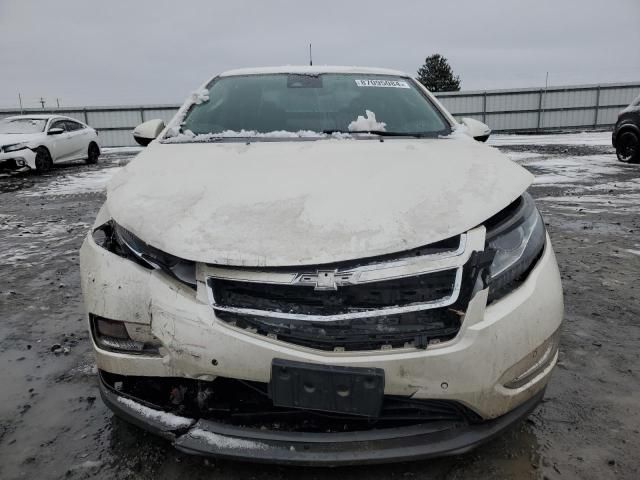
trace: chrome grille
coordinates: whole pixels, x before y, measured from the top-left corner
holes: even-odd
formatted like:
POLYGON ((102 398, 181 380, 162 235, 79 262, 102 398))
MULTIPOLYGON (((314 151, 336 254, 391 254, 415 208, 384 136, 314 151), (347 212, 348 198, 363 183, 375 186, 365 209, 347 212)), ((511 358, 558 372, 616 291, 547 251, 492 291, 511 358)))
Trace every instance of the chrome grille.
POLYGON ((390 280, 358 284, 349 284, 331 289, 314 287, 305 283, 281 284, 269 284, 210 278, 209 282, 217 308, 230 308, 259 310, 276 314, 326 316, 332 316, 357 313, 368 313, 372 310, 384 310, 390 307, 405 307, 409 305, 439 302, 445 299, 451 299, 455 291, 457 268, 438 272, 390 280))
POLYGON ((289 343, 324 350, 360 350, 419 346, 424 347, 428 342, 450 339, 458 332, 467 300, 460 297, 466 264, 473 252, 484 250, 484 227, 480 227, 458 237, 452 249, 403 258, 398 256, 386 261, 374 260, 357 266, 339 264, 299 269, 253 269, 208 267, 206 282, 209 299, 218 319, 238 328, 289 343))

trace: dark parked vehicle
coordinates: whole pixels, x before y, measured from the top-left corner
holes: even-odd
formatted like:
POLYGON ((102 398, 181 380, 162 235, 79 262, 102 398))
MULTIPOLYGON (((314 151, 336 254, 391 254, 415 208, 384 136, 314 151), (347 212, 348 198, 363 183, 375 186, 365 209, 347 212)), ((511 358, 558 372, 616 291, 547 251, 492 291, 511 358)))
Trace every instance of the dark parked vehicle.
POLYGON ((623 162, 634 163, 640 163, 640 96, 638 96, 629 106, 620 112, 619 116, 612 135, 612 143, 615 148, 618 159, 623 162))

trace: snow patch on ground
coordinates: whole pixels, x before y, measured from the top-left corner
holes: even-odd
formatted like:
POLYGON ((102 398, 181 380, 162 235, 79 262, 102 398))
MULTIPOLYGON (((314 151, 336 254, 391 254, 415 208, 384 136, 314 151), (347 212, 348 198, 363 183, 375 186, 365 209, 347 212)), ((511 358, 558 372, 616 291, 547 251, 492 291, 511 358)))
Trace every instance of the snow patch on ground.
POLYGON ((62 256, 78 256, 76 237, 79 231, 85 231, 89 229, 90 225, 84 222, 68 222, 62 218, 54 221, 38 221, 25 226, 23 220, 15 216, 4 216, 0 222, 0 230, 4 238, 17 240, 17 246, 0 251, 0 265, 20 265, 22 269, 42 262, 43 245, 54 244, 60 249, 62 256))
POLYGON ((122 167, 115 167, 99 170, 89 171, 71 175, 67 175, 53 181, 49 184, 41 188, 37 188, 29 191, 20 192, 19 196, 26 197, 60 195, 66 195, 103 192, 107 184, 111 179, 122 167))
POLYGON ((187 435, 200 440, 204 441, 210 445, 223 449, 257 450, 262 450, 267 449, 267 445, 261 442, 224 436, 211 432, 196 428, 189 431, 187 435))
POLYGON ((362 116, 358 116, 356 120, 351 122, 348 126, 348 130, 351 132, 386 131, 386 123, 382 122, 378 122, 376 119, 375 113, 369 110, 365 110, 366 117, 362 116))
POLYGON ((621 168, 614 155, 587 155, 589 156, 536 157, 520 158, 519 163, 524 166, 533 168, 536 175, 535 185, 568 185, 583 184, 592 185, 600 182, 608 176, 619 174, 621 168))
POLYGON ((589 132, 533 135, 511 134, 495 134, 490 137, 488 141, 489 145, 497 146, 506 145, 582 145, 605 146, 611 146, 611 132, 607 131, 603 132, 589 132))
POLYGON ((194 421, 188 418, 178 416, 170 413, 152 409, 138 403, 130 399, 118 397, 117 401, 121 403, 139 414, 147 418, 160 423, 165 426, 172 429, 185 428, 191 425, 194 421))
POLYGON ((513 161, 518 162, 522 162, 527 160, 540 158, 545 156, 543 154, 530 152, 509 151, 505 151, 501 153, 503 153, 513 161))
POLYGON ((102 153, 107 154, 123 154, 138 153, 143 150, 144 147, 129 146, 131 147, 103 147, 101 150, 102 153))
POLYGON ((88 363, 84 364, 81 364, 73 368, 69 373, 72 375, 91 376, 95 376, 98 372, 97 365, 94 363, 88 363))
POLYGON ((74 471, 75 470, 88 469, 92 469, 101 467, 103 465, 103 461, 97 460, 88 460, 80 464, 72 466, 70 470, 74 471))
POLYGON ((563 203, 578 205, 584 204, 591 205, 604 205, 613 208, 624 208, 628 211, 640 211, 640 193, 635 194, 622 194, 614 196, 608 195, 587 195, 565 196, 546 196, 536 200, 542 202, 563 203))
POLYGON ((586 192, 595 191, 593 192, 612 191, 640 191, 640 175, 638 178, 627 181, 617 182, 609 182, 601 183, 590 185, 581 185, 577 187, 576 191, 586 192))

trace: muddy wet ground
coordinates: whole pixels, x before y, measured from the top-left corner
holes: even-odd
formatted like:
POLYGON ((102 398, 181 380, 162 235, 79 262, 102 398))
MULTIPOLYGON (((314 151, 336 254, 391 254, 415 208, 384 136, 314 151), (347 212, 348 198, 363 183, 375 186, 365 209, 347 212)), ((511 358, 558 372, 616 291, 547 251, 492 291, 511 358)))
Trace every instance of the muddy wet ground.
POLYGON ((331 470, 287 468, 207 460, 178 453, 171 445, 115 418, 100 401, 79 286, 78 249, 104 198, 103 185, 132 153, 112 152, 103 156, 99 165, 89 166, 80 163, 58 168, 45 176, 0 177, 0 400, 0 478, 86 478, 195 479, 334 478, 347 479, 418 478, 452 479, 499 478, 582 478, 587 479, 640 478, 640 188, 640 166, 620 164, 602 134, 594 134, 595 142, 556 135, 555 140, 496 138, 494 144, 538 176, 532 190, 545 217, 562 272, 566 307, 559 364, 549 385, 544 403, 522 425, 467 455, 433 461, 331 470))

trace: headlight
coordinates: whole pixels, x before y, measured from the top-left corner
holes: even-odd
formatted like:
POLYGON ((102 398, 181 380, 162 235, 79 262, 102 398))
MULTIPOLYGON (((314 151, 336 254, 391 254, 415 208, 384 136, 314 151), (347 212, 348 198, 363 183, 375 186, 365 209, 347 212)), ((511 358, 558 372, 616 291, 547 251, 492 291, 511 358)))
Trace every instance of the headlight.
POLYGON ((533 267, 543 251, 546 235, 543 219, 534 204, 533 200, 529 194, 525 193, 519 199, 498 215, 487 222, 487 249, 495 250, 495 256, 491 265, 489 283, 490 287, 489 302, 501 297, 508 293, 517 287, 533 267))
POLYGON ((17 143, 15 144, 7 145, 3 147, 3 150, 8 153, 11 152, 22 150, 28 148, 26 143, 17 143))
POLYGON ((188 285, 195 288, 196 284, 195 273, 195 262, 184 260, 164 252, 144 242, 132 233, 111 220, 93 231, 93 237, 97 244, 122 257, 135 261, 146 268, 159 269, 188 285))

